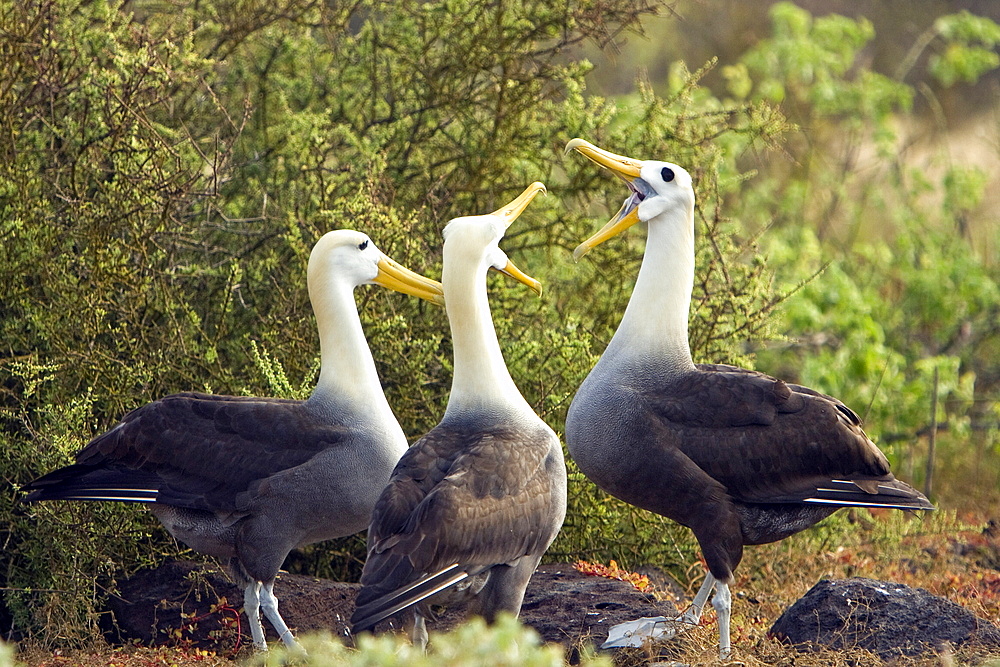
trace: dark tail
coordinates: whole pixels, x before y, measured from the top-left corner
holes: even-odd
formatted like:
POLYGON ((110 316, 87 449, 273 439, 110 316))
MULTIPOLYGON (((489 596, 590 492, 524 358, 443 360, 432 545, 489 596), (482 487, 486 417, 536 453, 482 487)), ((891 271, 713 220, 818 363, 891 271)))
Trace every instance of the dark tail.
POLYGON ((159 491, 157 481, 152 475, 144 475, 133 470, 124 471, 78 464, 73 464, 47 474, 25 485, 22 490, 28 492, 21 502, 31 502, 51 500, 113 501, 150 503, 156 501, 159 491))
POLYGON ((802 498, 801 502, 849 507, 888 508, 904 510, 932 510, 936 509, 923 494, 907 484, 895 479, 888 480, 832 480, 816 488, 809 496, 802 498))
POLYGON ((356 634, 373 628, 377 623, 442 591, 462 581, 470 576, 470 572, 456 563, 435 573, 426 575, 415 581, 401 588, 393 590, 356 608, 351 618, 352 633, 356 634))

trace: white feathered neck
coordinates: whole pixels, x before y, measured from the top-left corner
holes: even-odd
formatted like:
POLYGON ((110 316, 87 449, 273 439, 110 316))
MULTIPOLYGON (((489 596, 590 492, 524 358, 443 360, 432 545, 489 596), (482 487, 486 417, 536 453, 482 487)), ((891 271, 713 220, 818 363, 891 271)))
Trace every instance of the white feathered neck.
POLYGON ((497 246, 504 230, 503 222, 492 216, 470 216, 453 220, 445 229, 442 281, 453 344, 454 362, 453 381, 445 418, 454 417, 473 412, 485 412, 497 414, 520 414, 538 420, 530 406, 521 395, 506 366, 496 334, 488 301, 486 278, 489 268, 499 262, 499 257, 507 258, 497 246))
POLYGON ((342 419, 349 419, 349 414, 355 414, 367 425, 380 423, 387 429, 402 431, 385 397, 361 323, 354 296, 355 287, 371 280, 375 274, 359 275, 356 270, 333 265, 334 255, 331 251, 336 237, 329 233, 317 243, 311 254, 308 269, 308 287, 319 335, 321 355, 321 368, 317 384, 310 398, 310 403, 328 405, 338 410, 342 419))
POLYGON ((652 359, 668 364, 672 370, 687 370, 693 367, 688 338, 688 317, 694 280, 694 220, 693 207, 687 205, 667 208, 648 219, 646 248, 634 289, 620 324, 600 361, 607 365, 643 365, 652 359))

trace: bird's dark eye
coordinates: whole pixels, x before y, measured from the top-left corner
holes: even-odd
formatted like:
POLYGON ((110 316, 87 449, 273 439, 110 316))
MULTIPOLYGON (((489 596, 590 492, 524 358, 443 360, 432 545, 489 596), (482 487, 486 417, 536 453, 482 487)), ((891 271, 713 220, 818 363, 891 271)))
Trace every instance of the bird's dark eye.
POLYGON ((670 182, 674 179, 675 175, 672 169, 668 167, 664 167, 661 171, 661 177, 664 182, 670 182))
POLYGON ((369 241, 365 240, 358 245, 358 249, 362 251, 366 249, 368 247, 369 241))

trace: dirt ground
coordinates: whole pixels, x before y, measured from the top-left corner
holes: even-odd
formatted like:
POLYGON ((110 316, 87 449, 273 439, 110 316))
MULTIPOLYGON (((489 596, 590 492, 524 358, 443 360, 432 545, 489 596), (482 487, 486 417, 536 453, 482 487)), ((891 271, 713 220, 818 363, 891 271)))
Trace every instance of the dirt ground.
MULTIPOLYGON (((154 570, 141 572, 120 584, 120 596, 109 603, 114 617, 104 627, 111 643, 173 646, 207 651, 224 658, 247 655, 253 646, 241 611, 242 593, 222 572, 193 562, 172 561, 154 570)), ((648 572, 652 585, 644 593, 626 581, 583 573, 570 564, 541 565, 528 586, 520 617, 523 623, 535 629, 544 642, 565 645, 568 663, 574 663, 583 644, 601 645, 613 625, 647 616, 675 616, 688 599, 670 578, 655 571, 648 572)), ((924 591, 899 585, 921 602, 910 602, 901 597, 892 613, 879 614, 880 599, 865 600, 857 591, 850 595, 855 605, 861 600, 866 613, 862 615, 850 607, 829 623, 832 636, 859 632, 849 624, 863 617, 863 634, 878 638, 877 646, 890 647, 887 653, 860 641, 852 646, 868 649, 876 665, 895 653, 891 646, 907 647, 924 639, 912 635, 917 627, 928 637, 943 636, 954 645, 987 643, 988 655, 1000 655, 1000 628, 953 603, 924 591), (921 604, 959 611, 921 613, 921 604), (956 625, 959 615, 964 615, 965 633, 942 627, 956 625)), ((360 585, 282 573, 274 586, 282 615, 297 634, 328 630, 350 642, 348 623, 360 585)), ((692 641, 700 642, 713 660, 718 640, 714 623, 712 628, 700 628, 691 635, 705 635, 696 640, 686 633, 677 640, 658 645, 652 655, 648 648, 617 650, 614 655, 617 665, 639 665, 689 656, 692 641)), ((430 631, 448 631, 463 621, 467 610, 453 606, 428 623, 430 631)), ((792 626, 809 626, 817 612, 811 607, 799 611, 799 618, 792 626)), ((814 604, 842 606, 842 591, 814 604)), ((882 582, 860 579, 837 581, 836 585, 855 581, 882 591, 882 582)), ((265 621, 264 625, 270 641, 279 639, 265 621)), ((378 626, 380 631, 393 629, 388 621, 378 626)), ((830 644, 844 653, 843 642, 830 644)), ((814 598, 811 591, 800 602, 814 598)), ((921 653, 905 650, 910 657, 921 653)), ((794 604, 785 614, 795 613, 794 604)))
MULTIPOLYGON (((146 644, 180 644, 235 655, 251 644, 244 617, 239 613, 243 593, 220 571, 191 562, 174 560, 157 569, 141 572, 120 584, 120 596, 109 603, 114 617, 104 628, 113 643, 136 641, 146 644)), ((537 631, 545 642, 561 643, 572 649, 586 642, 601 644, 612 625, 640 617, 677 614, 677 608, 663 595, 671 583, 661 579, 658 596, 638 591, 632 584, 609 578, 583 574, 568 564, 541 565, 529 584, 519 618, 537 631)), ((283 618, 298 634, 325 629, 345 638, 359 585, 282 573, 274 585, 283 618)), ((452 607, 428 624, 431 631, 447 631, 462 621, 466 610, 452 607)), ((265 621, 269 641, 278 639, 265 621)), ((388 623, 378 629, 388 629, 388 623)))
MULTIPOLYGON (((773 638, 774 622, 796 606, 820 580, 844 581, 859 575, 876 581, 876 593, 887 588, 877 582, 897 582, 960 607, 972 617, 977 636, 1000 637, 1000 531, 996 522, 973 522, 964 528, 920 523, 903 556, 886 554, 876 542, 848 548, 811 549, 808 561, 797 557, 802 549, 772 544, 749 551, 734 590, 733 661, 718 661, 718 631, 713 610, 708 609, 701 626, 654 648, 618 650, 613 657, 617 667, 628 667, 680 660, 687 664, 784 665, 842 667, 894 666, 935 667, 951 664, 991 664, 1000 657, 1000 641, 981 644, 961 638, 943 649, 887 662, 872 650, 831 648, 803 654, 773 638)), ((47 651, 21 656, 29 667, 84 667, 225 666, 252 653, 241 592, 219 569, 191 561, 173 561, 118 582, 118 596, 109 601, 110 614, 103 614, 105 638, 114 646, 97 645, 90 651, 47 651)), ((561 643, 571 664, 583 644, 600 645, 612 625, 644 616, 670 616, 689 603, 692 590, 681 591, 675 582, 654 569, 645 571, 654 587, 644 593, 625 581, 585 574, 568 564, 542 565, 529 584, 520 619, 538 632, 544 641, 561 643)), ((298 635, 324 629, 345 638, 359 585, 282 573, 274 586, 282 614, 298 635)), ((881 593, 858 607, 859 594, 854 593, 846 603, 866 612, 867 629, 877 633, 896 632, 904 639, 925 636, 932 624, 924 617, 899 626, 870 626, 881 593)), ((454 607, 429 624, 431 630, 446 631, 462 621, 465 611, 454 607)), ((271 642, 278 639, 265 621, 271 642)), ((849 609, 847 615, 853 621, 860 615, 849 609)))

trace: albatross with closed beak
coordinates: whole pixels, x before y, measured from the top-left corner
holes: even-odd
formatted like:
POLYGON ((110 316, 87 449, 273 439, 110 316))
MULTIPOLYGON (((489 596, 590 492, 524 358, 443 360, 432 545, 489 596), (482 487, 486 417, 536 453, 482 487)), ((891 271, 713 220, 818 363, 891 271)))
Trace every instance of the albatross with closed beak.
POLYGON ((368 555, 352 624, 355 634, 370 629, 380 621, 405 610, 415 645, 426 645, 425 620, 432 604, 457 589, 476 597, 474 611, 491 622, 499 612, 518 614, 529 578, 562 525, 566 506, 566 472, 560 442, 550 427, 539 418, 519 392, 506 367, 491 319, 486 287, 487 269, 495 268, 540 291, 540 284, 518 271, 497 245, 510 225, 544 186, 536 182, 508 205, 488 215, 455 218, 445 227, 442 277, 454 351, 454 378, 443 421, 414 444, 402 457, 375 508, 369 532, 368 555))
POLYGON ((308 264, 308 288, 320 335, 321 369, 316 388, 307 401, 185 393, 169 396, 135 409, 110 431, 96 438, 76 455, 76 463, 52 472, 28 484, 25 502, 62 499, 145 503, 173 536, 196 550, 227 561, 231 574, 245 590, 245 606, 255 647, 266 650, 260 609, 288 647, 297 644, 279 613, 272 584, 290 549, 364 530, 376 500, 408 443, 386 400, 362 328, 353 294, 355 286, 372 283, 443 304, 442 285, 405 269, 384 255, 365 234, 349 230, 327 232, 315 245, 308 264))
POLYGON ((720 364, 693 364, 686 331, 694 274, 694 191, 689 173, 669 162, 635 160, 606 151, 577 138, 566 145, 623 178, 631 193, 613 219, 574 251, 575 259, 639 221, 648 224, 646 249, 635 287, 621 322, 605 352, 577 392, 568 412, 565 435, 569 451, 581 470, 603 490, 631 504, 661 514, 692 529, 702 549, 709 571, 689 610, 673 622, 659 618, 614 629, 606 646, 639 645, 655 625, 667 625, 665 632, 653 630, 657 636, 670 636, 697 623, 710 594, 718 616, 721 656, 729 655, 730 586, 744 546, 776 541, 807 528, 842 507, 876 507, 915 510, 934 509, 924 496, 892 475, 887 460, 862 429, 859 416, 835 398, 749 370, 720 364))

